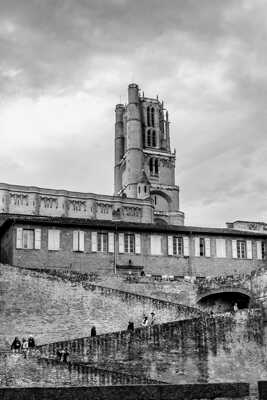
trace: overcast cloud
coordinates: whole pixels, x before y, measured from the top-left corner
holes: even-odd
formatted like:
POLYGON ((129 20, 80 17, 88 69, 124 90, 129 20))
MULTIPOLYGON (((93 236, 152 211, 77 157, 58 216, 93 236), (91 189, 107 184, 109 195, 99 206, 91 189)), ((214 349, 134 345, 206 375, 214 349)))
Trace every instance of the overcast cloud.
POLYGON ((186 224, 195 225, 223 226, 225 222, 237 219, 266 220, 267 199, 267 112, 267 51, 267 4, 265 0, 93 0, 0 0, 0 182, 110 194, 113 193, 114 104, 127 101, 127 87, 130 82, 137 82, 147 96, 159 96, 169 109, 172 145, 177 155, 176 180, 181 192, 181 208, 186 214, 186 224))

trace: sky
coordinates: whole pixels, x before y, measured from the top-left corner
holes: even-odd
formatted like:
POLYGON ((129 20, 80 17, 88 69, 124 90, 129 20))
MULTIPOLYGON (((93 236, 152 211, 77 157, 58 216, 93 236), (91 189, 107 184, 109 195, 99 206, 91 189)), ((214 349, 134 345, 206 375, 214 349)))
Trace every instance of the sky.
POLYGON ((114 110, 117 103, 127 103, 127 85, 135 81, 148 98, 158 96, 169 110, 172 149, 176 149, 176 182, 180 187, 180 205, 186 216, 185 225, 222 226, 234 220, 266 221, 267 203, 267 131, 267 50, 267 0, 41 0, 0 0, 0 182, 108 194, 113 194, 114 110))

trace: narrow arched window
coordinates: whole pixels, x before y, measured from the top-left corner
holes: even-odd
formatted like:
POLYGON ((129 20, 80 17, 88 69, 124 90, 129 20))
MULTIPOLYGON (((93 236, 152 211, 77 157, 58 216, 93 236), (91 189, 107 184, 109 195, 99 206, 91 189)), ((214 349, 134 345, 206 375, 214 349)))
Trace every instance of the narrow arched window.
POLYGON ((151 129, 148 129, 147 132, 147 146, 150 147, 151 147, 151 138, 152 140, 151 135, 151 129))
POLYGON ((155 175, 158 175, 158 159, 155 159, 155 163, 154 168, 155 175))
POLYGON ((150 173, 153 174, 153 158, 150 158, 149 163, 149 165, 150 173))
POLYGON ((152 147, 156 147, 157 145, 156 135, 156 131, 154 130, 153 129, 152 136, 152 147))
POLYGON ((153 107, 151 107, 151 126, 154 127, 155 125, 155 111, 153 107))
POLYGON ((147 126, 150 126, 150 107, 147 107, 147 126))

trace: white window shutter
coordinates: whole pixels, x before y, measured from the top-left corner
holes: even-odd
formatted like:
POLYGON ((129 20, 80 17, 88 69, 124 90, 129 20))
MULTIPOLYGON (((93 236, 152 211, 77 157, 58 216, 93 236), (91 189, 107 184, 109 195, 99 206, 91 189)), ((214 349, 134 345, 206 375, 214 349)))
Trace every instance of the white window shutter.
POLYGON ((79 231, 79 251, 85 252, 84 251, 84 231, 79 231))
POLYGON ((54 250, 59 250, 60 248, 60 232, 59 230, 55 230, 54 233, 54 250))
POLYGON ((248 240, 246 241, 247 253, 247 257, 248 259, 252 259, 252 241, 248 240))
POLYGON ((206 257, 210 257, 211 256, 210 243, 210 238, 205 238, 205 255, 206 257))
POLYGON ((195 237, 195 256, 200 256, 200 239, 199 237, 195 237))
POLYGON ((262 243, 261 241, 257 241, 256 243, 257 249, 257 259, 261 260, 262 258, 262 243))
POLYGON ((91 250, 92 252, 96 252, 97 250, 97 232, 91 232, 91 250))
POLYGON ((78 239, 79 233, 78 231, 74 231, 73 234, 73 251, 77 251, 79 250, 78 245, 78 239))
POLYGON ((173 255, 173 236, 168 236, 168 255, 173 255))
POLYGON ((137 254, 141 254, 141 235, 139 234, 135 234, 135 253, 137 254))
POLYGON ((119 233, 119 253, 124 253, 124 235, 123 233, 119 233))
POLYGON ((232 240, 232 256, 233 258, 237 258, 237 240, 232 240))
POLYGON ((53 232, 55 231, 51 230, 48 230, 48 250, 54 250, 54 239, 53 232))
POLYGON ((183 244, 184 256, 189 256, 189 237, 183 237, 183 244))
POLYGON ((37 249, 41 249, 41 229, 35 229, 34 231, 35 241, 34 248, 37 249))
POLYGON ((161 236, 159 235, 151 235, 151 254, 154 255, 160 255, 162 254, 161 243, 161 236))
POLYGON ((114 234, 113 232, 109 232, 108 235, 108 250, 110 253, 114 253, 114 234))
POLYGON ((222 238, 217 239, 216 237, 216 257, 219 258, 225 258, 226 256, 226 246, 225 239, 220 239, 222 238))
POLYGON ((22 247, 22 241, 23 229, 21 228, 17 228, 16 235, 16 247, 17 249, 21 249, 22 247))

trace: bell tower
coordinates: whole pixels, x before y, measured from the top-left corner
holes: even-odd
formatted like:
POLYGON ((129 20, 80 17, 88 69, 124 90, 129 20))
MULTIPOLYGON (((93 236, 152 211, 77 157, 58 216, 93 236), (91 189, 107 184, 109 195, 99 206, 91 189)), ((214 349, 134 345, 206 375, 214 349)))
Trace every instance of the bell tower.
POLYGON ((149 98, 140 93, 138 86, 135 84, 130 84, 128 88, 128 105, 119 104, 116 106, 115 141, 115 172, 114 191, 116 195, 123 195, 130 198, 139 198, 146 199, 150 198, 154 205, 154 221, 158 223, 165 223, 179 225, 184 225, 184 215, 179 208, 179 187, 175 183, 175 167, 176 153, 171 151, 168 112, 164 107, 164 103, 159 101, 158 97, 154 98, 149 98))

